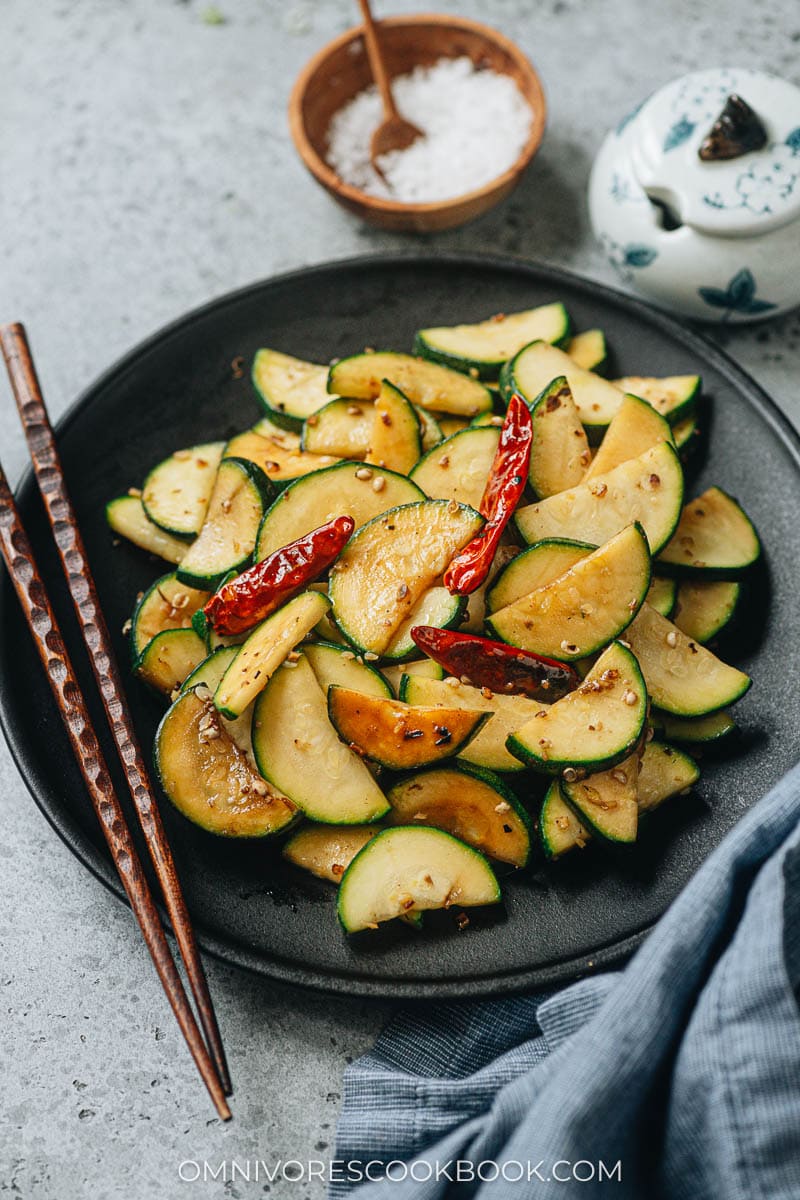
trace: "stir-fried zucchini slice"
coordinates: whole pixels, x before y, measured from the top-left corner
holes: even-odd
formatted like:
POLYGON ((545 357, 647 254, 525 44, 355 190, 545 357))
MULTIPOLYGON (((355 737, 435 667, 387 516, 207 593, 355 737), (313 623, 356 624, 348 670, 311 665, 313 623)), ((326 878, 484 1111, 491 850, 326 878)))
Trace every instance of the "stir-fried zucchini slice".
POLYGON ((305 825, 288 839, 282 850, 283 857, 293 864, 324 880, 339 884, 345 871, 354 857, 384 827, 378 824, 362 825, 305 825))
POLYGON ((411 630, 418 625, 427 625, 444 629, 462 627, 464 615, 467 607, 467 597, 451 594, 444 586, 434 586, 425 591, 393 635, 392 639, 382 652, 381 657, 388 662, 402 662, 419 652, 411 636, 411 630))
POLYGON ((695 448, 699 445, 700 425, 696 415, 691 415, 676 423, 672 428, 673 440, 682 461, 686 462, 690 459, 695 448))
POLYGON ((561 778, 560 785, 563 796, 577 814, 582 824, 603 840, 618 844, 630 844, 636 840, 638 825, 637 783, 639 764, 638 750, 614 767, 595 773, 584 779, 561 778))
POLYGON ((172 628, 159 633, 148 643, 135 664, 134 671, 145 682, 155 690, 167 695, 180 688, 184 681, 208 655, 205 643, 191 628, 172 628))
POLYGON ((367 452, 373 420, 373 404, 367 401, 360 402, 339 398, 332 400, 306 419, 303 428, 301 447, 303 451, 349 459, 363 459, 367 452))
POLYGON ((546 858, 554 860, 576 847, 582 848, 587 845, 592 838, 591 831, 581 821, 576 812, 567 802, 562 794, 559 779, 554 779, 548 787, 543 800, 538 823, 539 840, 546 858))
POLYGON ((485 580, 479 587, 466 596, 466 611, 459 626, 462 632, 478 634, 483 633, 487 610, 487 595, 501 571, 520 553, 519 547, 501 542, 498 546, 485 580))
MULTIPOLYGON (((446 438, 469 427, 473 423, 468 420, 459 417, 440 414, 437 418, 438 423, 444 437, 446 438)), ((492 421, 494 418, 494 414, 487 410, 487 414, 480 414, 489 416, 492 421)))
MULTIPOLYGON (((303 450, 355 460, 363 460, 368 453, 374 413, 372 402, 335 399, 307 419, 303 427, 302 443, 303 450)), ((412 405, 419 423, 421 452, 426 452, 441 441, 444 436, 437 420, 432 414, 412 405)))
POLYGON ((387 351, 364 353, 341 359, 331 367, 328 379, 328 392, 359 399, 374 400, 379 394, 383 379, 389 379, 414 404, 437 413, 446 413, 470 418, 490 409, 492 405, 491 393, 483 384, 472 378, 435 363, 406 354, 387 351))
POLYGON ((238 647, 234 646, 227 647, 221 646, 212 651, 185 679, 181 689, 185 691, 195 687, 203 686, 213 695, 228 667, 238 651, 238 647))
POLYGON ((339 686, 331 686, 328 691, 328 712, 331 722, 344 743, 383 766, 396 770, 408 770, 427 765, 458 754, 468 743, 488 718, 486 713, 455 708, 415 706, 392 699, 374 698, 339 686))
POLYGON ((752 523, 737 502, 720 488, 712 487, 685 506, 672 538, 659 554, 659 567, 666 572, 694 575, 700 578, 734 578, 741 575, 758 560, 761 550, 759 539, 752 523))
POLYGON ((693 718, 683 718, 653 709, 650 715, 651 724, 658 735, 671 742, 673 741, 686 745, 701 745, 715 742, 726 737, 737 727, 730 713, 725 710, 720 710, 705 716, 693 718))
POLYGON ((566 352, 539 340, 526 346, 508 363, 501 376, 501 390, 506 398, 517 391, 530 403, 557 377, 566 376, 581 421, 590 439, 597 442, 620 406, 622 396, 618 388, 606 380, 578 366, 566 352))
POLYGON ((671 617, 675 608, 677 597, 677 585, 675 580, 666 577, 654 575, 651 580, 650 586, 645 600, 663 616, 671 617))
POLYGON ((106 520, 113 532, 131 542, 138 547, 171 563, 180 563, 190 548, 189 544, 184 540, 167 533, 150 521, 138 496, 126 495, 110 501, 106 506, 106 520))
POLYGON ((749 676, 719 659, 706 648, 684 634, 679 628, 645 603, 624 634, 638 660, 652 701, 658 707, 677 716, 702 716, 733 703, 745 693, 751 684, 749 676))
POLYGON ((602 373, 607 361, 608 351, 605 336, 601 329, 590 329, 573 336, 566 344, 564 348, 571 359, 579 366, 587 370, 602 373))
POLYGON ((499 441, 499 429, 490 427, 471 427, 446 438, 423 457, 411 471, 411 479, 431 498, 451 499, 477 509, 480 504, 495 457, 499 441))
POLYGON ((312 629, 330 605, 328 598, 318 591, 307 591, 290 600, 253 630, 242 645, 219 684, 214 696, 215 705, 224 716, 233 719, 241 715, 263 689, 277 668, 312 629))
POLYGON ((381 468, 388 468, 402 474, 408 474, 419 459, 421 452, 421 426, 414 407, 403 393, 388 380, 384 380, 379 393, 374 402, 368 450, 364 460, 381 468))
POLYGON ((236 458, 225 458, 220 464, 203 527, 178 566, 177 577, 180 582, 212 592, 230 571, 238 571, 248 563, 254 548, 265 505, 272 492, 271 486, 261 470, 251 462, 236 458))
POLYGON ((358 528, 388 509, 424 499, 424 494, 413 482, 392 472, 347 461, 314 473, 291 484, 280 494, 265 514, 258 538, 257 557, 262 559, 328 521, 342 515, 350 515, 358 528))
MULTIPOLYGON (((639 763, 637 786, 637 801, 639 818, 658 807, 666 800, 692 786, 700 776, 697 764, 688 755, 668 744, 652 741, 646 747, 639 763)), ((585 846, 592 836, 590 829, 580 821, 576 813, 563 797, 559 780, 554 780, 548 789, 543 803, 539 821, 539 833, 545 856, 554 860, 573 848, 585 846)))
POLYGON ((223 442, 214 442, 176 451, 150 471, 143 484, 142 503, 146 514, 152 522, 174 536, 190 539, 198 535, 203 524, 224 446, 223 442))
POLYGON ((560 577, 491 615, 486 622, 492 633, 505 642, 547 657, 570 661, 582 658, 602 648, 627 627, 642 604, 649 587, 651 570, 648 542, 640 525, 633 523, 598 549, 578 561, 560 577))
POLYGON ((619 408, 612 420, 594 457, 584 477, 584 482, 607 473, 623 463, 637 457, 663 441, 673 442, 669 423, 645 401, 633 395, 625 395, 619 408))
POLYGON ((459 754, 459 761, 496 771, 511 772, 523 771, 524 766, 506 747, 508 737, 544 708, 542 703, 523 696, 494 693, 454 680, 447 681, 418 674, 410 674, 401 681, 400 699, 412 705, 446 708, 463 708, 469 711, 483 711, 490 714, 487 722, 459 754))
POLYGON ((337 685, 380 698, 391 698, 393 693, 390 685, 381 672, 369 663, 356 660, 352 652, 343 646, 326 643, 304 645, 303 653, 310 665, 325 695, 329 686, 337 685))
POLYGON ((728 581, 686 580, 677 588, 677 597, 673 620, 680 630, 695 641, 705 643, 716 637, 731 620, 737 608, 741 590, 739 583, 728 581))
POLYGON ((414 408, 420 423, 421 435, 421 452, 425 453, 443 440, 445 436, 438 420, 433 414, 415 405, 414 408))
POLYGON ((453 557, 481 528, 484 520, 472 509, 453 501, 427 500, 388 510, 356 530, 331 570, 329 592, 337 624, 351 643, 360 650, 380 655, 385 651, 423 594, 442 574, 453 557))
POLYGON ((509 736, 507 745, 510 752, 535 770, 550 774, 568 773, 567 777, 578 777, 581 771, 590 772, 611 768, 629 756, 641 738, 647 710, 647 692, 637 660, 629 650, 619 642, 614 642, 601 655, 579 687, 548 708, 544 708, 528 722, 509 736))
POLYGON ((687 417, 693 410, 701 390, 701 378, 697 375, 683 375, 664 378, 628 376, 614 380, 614 385, 624 392, 633 394, 645 400, 673 424, 687 417))
POLYGON ((560 344, 570 335, 570 319, 562 303, 557 302, 528 310, 507 314, 500 313, 479 323, 423 329, 416 333, 414 350, 426 358, 483 380, 492 381, 497 379, 501 367, 523 347, 533 340, 540 340, 560 344))
POLYGON ((391 685, 394 695, 401 699, 405 699, 400 690, 405 676, 420 676, 427 679, 443 680, 445 676, 444 669, 430 658, 425 658, 396 664, 391 664, 382 668, 381 673, 391 685))
POLYGON ((580 484, 591 462, 591 450, 566 378, 562 375, 550 382, 539 395, 532 406, 533 439, 529 467, 529 481, 536 495, 543 499, 580 484))
POLYGON ((183 692, 165 715, 156 735, 155 750, 156 769, 165 794, 184 816, 210 833, 231 837, 264 837, 284 830, 297 819, 296 805, 262 779, 243 750, 236 744, 227 731, 225 722, 216 714, 208 692, 201 688, 183 692))
POLYGON ((666 800, 687 790, 700 778, 700 771, 696 762, 689 755, 669 744, 653 740, 647 744, 640 762, 637 788, 640 815, 652 811, 666 800))
POLYGON ((551 539, 538 542, 513 558, 501 571, 487 593, 487 608, 490 613, 494 613, 558 578, 593 551, 594 547, 586 543, 560 539, 551 539))
POLYGON ((377 835, 355 856, 345 873, 339 890, 337 908, 341 924, 348 933, 378 928, 379 924, 407 913, 453 907, 473 907, 498 903, 501 898, 499 884, 486 859, 477 851, 439 829, 401 826, 387 829, 377 835))
POLYGON ((264 348, 256 352, 252 370, 252 382, 272 422, 292 430, 299 430, 307 417, 327 403, 331 399, 327 388, 328 366, 303 361, 271 349, 264 348))
POLYGON ((297 434, 271 426, 270 422, 263 420, 253 428, 233 437, 225 446, 225 458, 233 457, 245 460, 259 467, 278 491, 292 481, 335 464, 340 459, 329 454, 308 453, 301 449, 297 434))
POLYGON ((515 522, 520 534, 528 544, 551 538, 566 538, 602 544, 633 521, 638 521, 646 532, 652 553, 657 553, 670 539, 679 519, 683 495, 683 473, 675 449, 664 441, 640 456, 624 463, 604 475, 535 504, 517 509, 515 522))
POLYGON ((391 809, 388 819, 391 825, 431 826, 445 831, 493 859, 523 867, 530 856, 531 824, 526 810, 499 776, 488 770, 462 764, 442 768, 434 768, 413 774, 395 784, 388 792, 391 809))
POLYGON ((325 694, 308 660, 302 653, 295 664, 283 666, 275 672, 254 706, 252 730, 253 750, 261 773, 290 797, 314 821, 330 824, 361 824, 377 820, 387 812, 388 802, 362 757, 342 742, 328 719, 325 694))
POLYGON ((168 630, 191 628, 194 613, 205 604, 209 596, 208 592, 188 587, 178 581, 174 572, 157 579, 142 595, 137 604, 131 621, 130 642, 133 660, 137 660, 149 642, 158 634, 168 630))

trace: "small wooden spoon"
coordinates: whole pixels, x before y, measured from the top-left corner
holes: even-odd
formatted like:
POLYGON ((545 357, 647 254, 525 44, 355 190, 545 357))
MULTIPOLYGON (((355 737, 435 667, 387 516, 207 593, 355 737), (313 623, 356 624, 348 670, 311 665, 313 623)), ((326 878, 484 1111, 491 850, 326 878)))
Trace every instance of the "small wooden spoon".
POLYGON ((383 176, 377 161, 382 155, 407 148, 423 134, 420 129, 400 115, 395 104, 375 22, 370 7, 369 0, 359 0, 364 24, 364 33, 368 57, 372 74, 382 99, 384 118, 371 137, 370 160, 376 171, 383 176))

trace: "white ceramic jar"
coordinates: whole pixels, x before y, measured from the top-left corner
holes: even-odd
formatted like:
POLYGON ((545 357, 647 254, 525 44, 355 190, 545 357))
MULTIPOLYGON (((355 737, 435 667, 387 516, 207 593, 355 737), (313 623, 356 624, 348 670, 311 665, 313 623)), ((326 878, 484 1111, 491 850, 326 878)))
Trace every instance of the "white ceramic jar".
POLYGON ((776 76, 746 69, 716 68, 691 73, 669 83, 650 96, 607 135, 594 162, 588 191, 592 228, 623 281, 665 308, 706 321, 747 322, 778 314, 800 304, 800 89, 776 76), (743 98, 759 120, 766 138, 764 146, 723 160, 703 161, 698 151, 732 94, 743 98))

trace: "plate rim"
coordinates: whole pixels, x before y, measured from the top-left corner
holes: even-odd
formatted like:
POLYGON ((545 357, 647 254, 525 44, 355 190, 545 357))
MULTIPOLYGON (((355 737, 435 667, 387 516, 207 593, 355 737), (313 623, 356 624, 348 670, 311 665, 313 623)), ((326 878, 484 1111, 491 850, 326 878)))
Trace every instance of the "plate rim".
MULTIPOLYGON (((526 275, 555 288, 560 284, 581 290, 649 322, 667 336, 697 353, 733 383, 786 449, 800 472, 800 432, 763 387, 723 349, 698 330, 643 300, 578 272, 514 255, 450 251, 424 254, 416 250, 341 257, 278 273, 215 296, 146 335, 83 388, 54 425, 59 440, 111 382, 133 369, 143 356, 200 319, 274 285, 293 284, 322 273, 343 270, 390 270, 392 266, 489 269, 526 275)), ((642 942, 655 923, 648 923, 634 933, 593 950, 587 955, 573 955, 544 966, 447 979, 377 979, 351 972, 317 968, 248 950, 242 942, 220 937, 197 922, 195 930, 200 949, 226 965, 244 969, 280 984, 336 995, 379 1000, 482 999, 565 983, 624 961, 642 942)), ((127 907, 127 898, 110 859, 67 818, 58 800, 36 791, 36 764, 22 744, 15 712, 8 699, 11 690, 0 678, 0 724, 16 768, 39 811, 77 860, 127 907)), ((13 495, 35 487, 31 465, 25 467, 13 495)), ((8 580, 0 593, 0 619, 11 590, 8 580)))

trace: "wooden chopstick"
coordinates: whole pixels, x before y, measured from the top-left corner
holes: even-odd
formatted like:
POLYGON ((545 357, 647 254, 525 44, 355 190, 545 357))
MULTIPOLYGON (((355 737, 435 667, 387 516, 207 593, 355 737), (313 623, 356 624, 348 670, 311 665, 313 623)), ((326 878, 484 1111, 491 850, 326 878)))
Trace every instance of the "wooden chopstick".
POLYGON ((3 469, 0 464, 0 550, 27 621, 103 833, 119 875, 165 991, 190 1050, 221 1118, 230 1119, 230 1111, 216 1070, 198 1026, 172 955, 125 816, 115 791, 82 694, 3 469))
POLYGON ((0 343, 29 449, 31 460, 96 681, 160 886, 223 1094, 230 1095, 232 1090, 226 1059, 204 971, 170 847, 134 728, 111 646, 111 640, 88 563, 83 542, 68 494, 59 455, 22 324, 0 325, 0 343))

